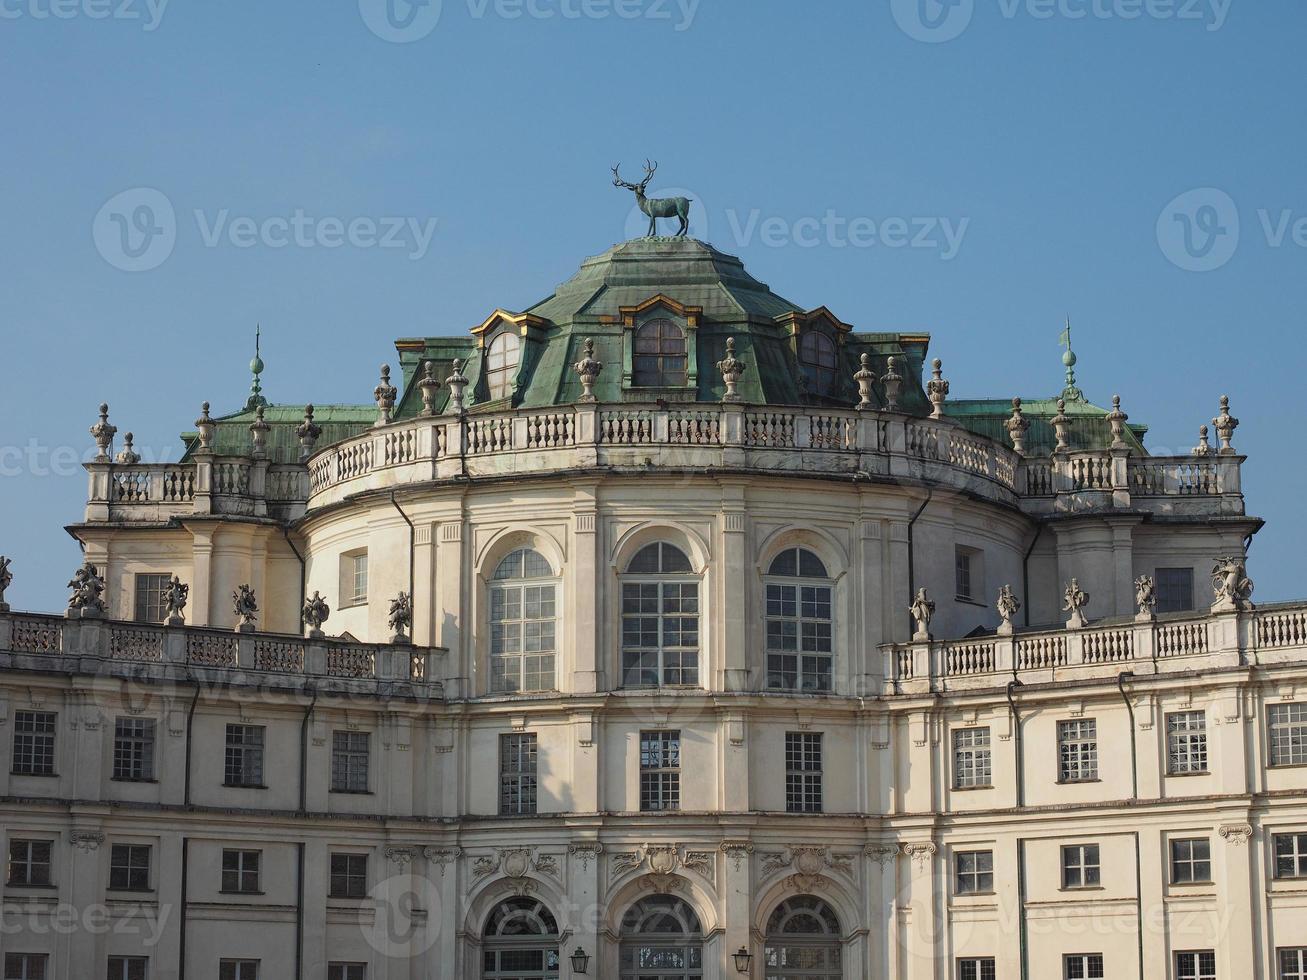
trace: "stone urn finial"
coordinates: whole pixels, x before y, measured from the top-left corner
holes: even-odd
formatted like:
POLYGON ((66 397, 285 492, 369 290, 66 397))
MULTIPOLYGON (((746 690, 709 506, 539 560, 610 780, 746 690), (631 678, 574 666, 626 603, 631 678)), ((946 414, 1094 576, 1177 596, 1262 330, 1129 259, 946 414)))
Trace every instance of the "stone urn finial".
POLYGON ((932 377, 927 383, 927 393, 933 408, 930 418, 938 420, 943 419, 943 406, 950 389, 949 382, 942 377, 942 362, 941 358, 934 358, 932 364, 932 377))
POLYGON ((319 639, 324 638, 325 634, 321 628, 330 616, 330 607, 316 589, 313 596, 306 600, 302 612, 302 620, 308 628, 308 637, 312 639, 319 639))
POLYGON ((885 392, 885 406, 888 411, 899 411, 899 398, 904 380, 898 372, 899 358, 892 354, 887 361, 887 370, 881 379, 885 392))
POLYGON ((0 613, 10 612, 9 604, 4 600, 5 592, 12 583, 13 579, 12 571, 10 571, 11 559, 3 555, 0 555, 0 613))
POLYGON ((315 410, 314 405, 310 403, 305 406, 303 422, 295 429, 300 443, 299 462, 306 462, 314 451, 316 443, 322 432, 321 428, 315 421, 315 410))
POLYGON ((252 632, 256 630, 258 607, 254 591, 251 586, 242 583, 232 594, 233 607, 239 623, 236 628, 238 632, 252 632))
POLYGON ((1012 414, 1005 424, 1015 452, 1022 456, 1026 455, 1025 437, 1030 427, 1030 421, 1024 418, 1021 397, 1013 397, 1012 402, 1012 414))
POLYGON ((451 374, 444 382, 450 388, 450 399, 446 411, 453 414, 461 415, 466 411, 464 397, 468 381, 461 371, 465 361, 457 358, 453 360, 451 374))
POLYGON ((1105 419, 1109 424, 1112 435, 1111 449, 1116 450, 1129 449, 1124 439, 1125 423, 1128 419, 1128 415, 1121 410, 1121 399, 1119 395, 1112 395, 1112 410, 1105 415, 1105 419))
POLYGON ((1065 627, 1072 630, 1084 628, 1087 624, 1084 614, 1084 610, 1089 601, 1090 595, 1079 587, 1077 579, 1073 577, 1064 591, 1064 602, 1063 611, 1070 614, 1065 627))
POLYGON ((1232 416, 1229 411, 1229 397, 1223 394, 1220 399, 1220 410, 1218 416, 1212 419, 1212 424, 1215 429, 1219 442, 1219 455, 1230 455, 1235 454, 1235 450, 1232 446, 1232 439, 1234 431, 1240 423, 1238 419, 1232 416))
POLYGON ((1065 413, 1065 399, 1059 398, 1056 403, 1058 413, 1049 421, 1054 427, 1056 438, 1055 452, 1068 452, 1070 448, 1068 437, 1072 420, 1065 413))
POLYGON ((860 356, 860 369, 852 376, 858 387, 859 401, 855 408, 860 411, 870 410, 874 407, 871 398, 872 392, 877 376, 871 368, 871 359, 869 353, 863 352, 860 356))
POLYGON ((435 373, 436 366, 434 361, 428 360, 424 366, 423 376, 418 383, 419 391, 423 403, 422 416, 427 417, 432 417, 436 415, 435 403, 441 384, 435 373))
POLYGON ((583 389, 579 402, 590 403, 596 402, 596 398, 593 392, 593 387, 603 368, 603 363, 593 358, 595 344, 593 338, 587 338, 584 342, 584 357, 573 366, 580 379, 583 389))
POLYGON ((1021 608, 1022 604, 1019 598, 1015 594, 1010 585, 1006 584, 999 591, 996 602, 996 606, 1001 618, 1001 622, 997 629, 998 635, 1010 635, 1014 632, 1013 619, 1021 608))
POLYGON ((722 402, 733 402, 740 401, 741 397, 736 390, 740 378, 745 371, 747 365, 735 356, 735 337, 727 337, 726 342, 726 350, 725 357, 716 364, 727 389, 722 398, 722 402))
POLYGON ((141 458, 139 454, 135 452, 133 444, 134 440, 134 436, 132 432, 126 432, 124 439, 124 447, 117 455, 115 460, 118 464, 125 465, 133 465, 140 462, 141 458))
POLYGON ((913 637, 913 642, 929 642, 932 638, 930 631, 930 623, 936 608, 935 602, 928 597, 927 589, 923 587, 918 589, 909 608, 915 625, 913 637))
POLYGON ((199 439, 198 452, 212 452, 212 443, 216 425, 210 415, 210 403, 206 400, 202 405, 201 416, 195 420, 195 424, 199 439))
POLYGON ((99 407, 99 420, 88 429, 95 440, 98 450, 95 462, 110 462, 110 448, 117 431, 116 427, 109 423, 108 419, 109 407, 107 403, 101 403, 99 407))
POLYGON ((268 433, 272 427, 265 419, 265 406, 261 404, 255 407, 255 420, 249 425, 252 447, 252 456, 256 459, 264 459, 267 455, 266 443, 268 433))
POLYGON ((1192 450, 1192 455, 1200 457, 1207 457, 1211 455, 1213 451, 1209 439, 1209 430, 1207 425, 1200 425, 1199 430, 1199 441, 1192 450))
POLYGON ((373 426, 377 427, 383 426, 392 422, 392 414, 398 394, 397 388, 390 383, 390 368, 388 364, 382 364, 380 371, 380 382, 374 389, 374 396, 378 409, 378 417, 373 426))

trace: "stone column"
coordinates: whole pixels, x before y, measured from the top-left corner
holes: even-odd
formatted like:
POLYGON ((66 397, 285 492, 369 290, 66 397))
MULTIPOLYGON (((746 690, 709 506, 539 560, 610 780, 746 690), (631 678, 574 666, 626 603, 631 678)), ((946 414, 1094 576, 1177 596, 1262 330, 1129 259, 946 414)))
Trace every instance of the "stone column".
POLYGON ((1254 829, 1245 814, 1235 819, 1222 822, 1212 840, 1213 878, 1217 881, 1220 895, 1215 907, 1229 920, 1223 926, 1225 941, 1217 944, 1217 971, 1219 976, 1250 976, 1257 961, 1254 947, 1253 908, 1262 905, 1262 897, 1254 893, 1253 861, 1257 860, 1258 845, 1254 843, 1254 829))
POLYGON ((207 626, 216 622, 212 594, 213 529, 207 525, 186 525, 192 534, 193 544, 193 564, 189 611, 191 615, 190 625, 199 626, 207 626))
POLYGON ((909 912, 909 920, 901 934, 901 976, 906 980, 934 980, 945 975, 943 971, 946 966, 939 954, 938 940, 944 933, 937 912, 936 875, 936 855, 939 847, 932 841, 911 841, 902 845, 909 862, 909 880, 904 899, 909 912))
MULTIPOLYGON (((599 603, 610 600, 606 586, 608 577, 602 573, 599 545, 597 505, 598 483, 587 482, 574 486, 572 534, 572 553, 567 574, 571 577, 567 589, 567 607, 571 615, 564 618, 569 625, 573 655, 570 685, 559 679, 560 688, 578 694, 589 694, 598 691, 605 671, 610 665, 600 662, 599 625, 599 603)), ((557 669, 561 671, 564 665, 561 657, 557 669)))
POLYGON ((867 697, 876 696, 888 689, 887 679, 891 676, 888 656, 878 648, 891 637, 891 624, 884 619, 883 598, 884 590, 882 569, 883 527, 881 521, 868 517, 859 520, 859 534, 849 586, 852 614, 850 628, 845 637, 852 662, 848 667, 847 675, 852 685, 849 694, 867 697))
POLYGON ((327 948, 326 896, 329 889, 329 847, 325 840, 311 838, 305 842, 304 866, 303 951, 302 965, 304 978, 326 976, 327 964, 326 956, 327 948))
POLYGON ((440 523, 436 559, 436 586, 433 607, 437 645, 447 647, 447 698, 464 697, 473 674, 470 655, 465 649, 464 616, 465 611, 463 545, 463 525, 461 515, 451 515, 440 523))
POLYGON ((736 975, 731 954, 743 947, 753 954, 755 967, 761 974, 763 948, 753 941, 751 919, 754 909, 754 891, 752 879, 752 843, 746 840, 726 840, 720 845, 719 854, 714 855, 721 878, 719 893, 723 914, 724 941, 727 961, 726 976, 736 975))
POLYGON ((596 839, 577 840, 569 844, 567 862, 569 909, 558 911, 561 929, 570 929, 572 934, 568 943, 559 949, 564 966, 562 973, 564 977, 572 976, 569 963, 570 954, 580 947, 591 956, 589 976, 597 977, 602 952, 600 896, 601 892, 600 866, 603 847, 596 839))
MULTIPOLYGON (((100 869, 107 865, 106 836, 100 826, 98 817, 91 821, 74 813, 73 826, 69 833, 66 853, 68 857, 68 871, 61 894, 67 898, 68 905, 82 914, 103 904, 106 881, 100 869)), ((66 977, 95 977, 104 968, 107 936, 103 930, 88 931, 77 929, 57 940, 61 955, 57 957, 66 965, 66 977)))
POLYGON ((722 652, 720 677, 726 691, 746 691, 751 689, 748 650, 751 635, 748 597, 756 577, 753 573, 754 562, 748 548, 745 488, 744 482, 731 481, 721 483, 722 511, 719 538, 718 586, 714 598, 717 608, 712 618, 715 622, 713 640, 722 652))

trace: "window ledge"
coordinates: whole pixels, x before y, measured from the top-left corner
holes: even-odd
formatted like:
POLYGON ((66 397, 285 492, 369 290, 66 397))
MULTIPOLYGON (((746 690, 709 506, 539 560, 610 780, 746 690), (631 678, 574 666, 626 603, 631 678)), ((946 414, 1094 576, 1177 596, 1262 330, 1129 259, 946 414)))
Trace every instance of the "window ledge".
POLYGON ((361 790, 339 789, 333 788, 328 791, 332 795, 359 796, 369 796, 374 795, 373 791, 367 790, 361 790))
POLYGON ((156 889, 148 887, 144 888, 111 888, 106 888, 106 897, 112 898, 119 895, 126 895, 137 896, 145 894, 154 894, 156 889))
POLYGON ((959 595, 955 595, 955 601, 980 608, 989 609, 986 602, 967 596, 959 595))
POLYGON ((223 782, 222 785, 225 788, 241 789, 264 790, 269 788, 266 784, 255 784, 228 782, 223 782))
POLYGON ((1077 779, 1059 779, 1057 782, 1058 785, 1075 785, 1101 783, 1103 779, 1097 778, 1077 779))
POLYGON ((112 782, 146 784, 156 784, 160 781, 156 778, 150 777, 119 777, 115 776, 110 778, 111 783, 112 782))
POLYGON ((1196 770, 1185 772, 1170 772, 1166 773, 1166 778, 1179 778, 1199 776, 1209 776, 1212 774, 1210 770, 1196 770))
POLYGON ((264 896, 266 893, 262 891, 226 890, 221 888, 217 894, 232 896, 264 896))
POLYGON ((364 596, 341 602, 337 607, 337 611, 340 612, 350 609, 368 606, 368 596, 364 596))
POLYGON ((1092 892, 1101 891, 1105 890, 1103 885, 1064 886, 1059 887, 1059 891, 1065 893, 1092 892))
POLYGON ((40 778, 58 778, 59 773, 39 773, 11 770, 10 775, 17 777, 40 778))
POLYGON ((47 884, 6 882, 5 889, 16 889, 36 891, 54 892, 58 890, 57 886, 53 884, 47 884))
POLYGON ((967 792, 992 790, 996 787, 992 784, 981 784, 969 786, 956 786, 952 787, 952 792, 967 792))

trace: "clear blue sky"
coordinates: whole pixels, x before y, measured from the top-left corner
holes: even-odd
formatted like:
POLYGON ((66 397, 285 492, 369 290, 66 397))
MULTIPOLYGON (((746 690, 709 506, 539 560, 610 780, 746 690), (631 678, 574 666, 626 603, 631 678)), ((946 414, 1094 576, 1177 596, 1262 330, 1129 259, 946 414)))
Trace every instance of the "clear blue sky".
POLYGON ((1238 418, 1250 510, 1270 521, 1251 551, 1261 600, 1302 596, 1304 454, 1301 440, 1307 241, 1291 224, 1307 215, 1302 57, 1307 7, 1297 0, 1001 0, 814 2, 747 0, 446 0, 436 8, 300 0, 158 3, 99 0, 3 0, 0 4, 0 168, 0 551, 14 557, 16 607, 60 610, 79 551, 60 525, 79 519, 86 492, 81 468, 48 465, 51 450, 82 454, 101 399, 150 459, 176 451, 203 398, 228 411, 244 400, 255 321, 264 324, 265 391, 274 402, 367 401, 395 336, 461 333, 497 306, 520 310, 570 275, 581 259, 627 236, 630 195, 611 186, 609 168, 620 159, 631 175, 645 155, 662 161, 652 189, 684 188, 695 198, 699 231, 784 295, 805 306, 826 305, 861 330, 928 330, 957 396, 1051 395, 1062 383, 1057 334, 1071 313, 1083 387, 1100 404, 1118 390, 1132 419, 1150 422, 1153 448, 1188 450, 1225 391, 1238 418), (136 187, 159 192, 177 216, 171 254, 148 271, 122 271, 129 260, 105 204, 136 187), (300 246, 267 221, 299 213, 309 242, 356 221, 354 244, 300 246), (409 218, 396 249, 368 241, 366 219, 409 218), (915 249, 898 241, 895 219, 933 228, 915 249), (415 233, 437 225, 425 252, 415 233))

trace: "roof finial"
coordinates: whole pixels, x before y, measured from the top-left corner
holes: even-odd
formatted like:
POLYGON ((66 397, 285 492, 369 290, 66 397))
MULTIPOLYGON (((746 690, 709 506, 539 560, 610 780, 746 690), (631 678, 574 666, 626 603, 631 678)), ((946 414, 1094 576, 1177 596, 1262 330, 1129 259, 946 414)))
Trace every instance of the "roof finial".
POLYGON ((260 376, 264 369, 265 365, 260 355, 261 341, 261 325, 256 322, 256 349, 254 358, 250 361, 250 369, 253 376, 249 395, 245 407, 247 411, 251 411, 261 406, 267 406, 268 402, 263 395, 260 376))
POLYGON ((1061 358, 1066 369, 1065 384, 1062 394, 1063 399, 1073 401, 1084 401, 1083 392, 1076 386, 1074 366, 1077 362, 1077 358, 1072 348, 1071 337, 1071 324, 1069 314, 1066 318, 1066 326, 1059 338, 1059 344, 1065 347, 1065 351, 1061 358))

